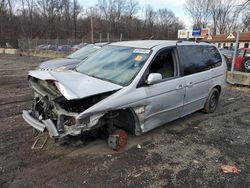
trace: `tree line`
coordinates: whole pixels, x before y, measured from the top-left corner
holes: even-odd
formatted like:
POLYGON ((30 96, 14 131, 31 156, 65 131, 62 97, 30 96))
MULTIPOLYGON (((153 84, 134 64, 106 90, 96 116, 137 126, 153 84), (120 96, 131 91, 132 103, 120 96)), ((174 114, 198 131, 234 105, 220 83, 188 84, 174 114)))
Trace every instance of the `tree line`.
POLYGON ((111 38, 118 38, 122 35, 124 39, 141 39, 145 38, 164 39, 175 39, 177 36, 177 30, 184 28, 183 22, 170 10, 165 8, 154 10, 151 6, 141 7, 137 0, 98 0, 98 3, 94 6, 90 8, 82 7, 77 0, 0 0, 0 39, 23 38, 33 39, 38 38, 49 39, 65 39, 70 38, 91 40, 91 27, 93 30, 93 35, 96 42, 100 36, 104 38, 108 35, 111 38))
POLYGON ((189 14, 192 18, 194 27, 199 27, 203 28, 210 27, 212 34, 221 34, 231 32, 238 30, 245 31, 250 31, 250 0, 187 0, 185 4, 185 8, 189 14))

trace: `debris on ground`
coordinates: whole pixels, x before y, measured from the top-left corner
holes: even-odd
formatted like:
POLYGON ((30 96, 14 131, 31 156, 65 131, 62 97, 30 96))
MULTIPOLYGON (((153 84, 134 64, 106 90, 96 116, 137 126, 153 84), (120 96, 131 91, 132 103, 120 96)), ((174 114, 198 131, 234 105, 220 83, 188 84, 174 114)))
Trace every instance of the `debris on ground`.
POLYGON ((237 174, 241 171, 234 165, 222 165, 221 168, 224 173, 237 173, 237 174))
POLYGON ((193 160, 194 165, 195 164, 198 164, 200 162, 197 160, 193 160))
POLYGON ((141 149, 141 145, 139 144, 137 144, 137 148, 140 149, 141 149))
POLYGON ((134 175, 134 177, 138 177, 143 174, 143 171, 138 174, 134 175))
POLYGON ((42 149, 45 145, 48 139, 48 135, 47 137, 41 138, 38 137, 33 144, 31 148, 33 150, 38 149, 42 149))

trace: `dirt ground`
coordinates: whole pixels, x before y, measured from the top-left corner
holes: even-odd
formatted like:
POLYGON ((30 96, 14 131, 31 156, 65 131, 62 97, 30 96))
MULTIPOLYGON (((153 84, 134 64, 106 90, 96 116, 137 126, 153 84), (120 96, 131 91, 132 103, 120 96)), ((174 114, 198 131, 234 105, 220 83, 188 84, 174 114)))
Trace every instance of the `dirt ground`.
POLYGON ((117 187, 246 187, 250 187, 250 112, 250 88, 228 88, 222 97, 216 113, 208 114, 197 112, 179 120, 167 124, 155 130, 138 137, 130 135, 128 146, 124 152, 115 152, 110 149, 104 140, 91 140, 80 146, 76 147, 70 145, 58 146, 49 138, 43 149, 32 150, 31 147, 35 140, 32 134, 32 128, 21 118, 22 109, 30 109, 32 97, 32 93, 28 87, 26 79, 28 70, 34 69, 44 58, 33 57, 0 55, 0 183, 0 187, 117 187), (236 165, 241 171, 237 174, 224 174, 221 169, 222 164, 236 165))

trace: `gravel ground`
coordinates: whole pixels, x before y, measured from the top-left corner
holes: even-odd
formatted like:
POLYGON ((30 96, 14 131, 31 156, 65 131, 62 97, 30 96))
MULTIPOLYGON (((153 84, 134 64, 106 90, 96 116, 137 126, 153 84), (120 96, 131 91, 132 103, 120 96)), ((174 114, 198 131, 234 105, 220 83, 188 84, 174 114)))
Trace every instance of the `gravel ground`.
MULTIPOLYGON (((22 118, 21 113, 23 109, 29 109, 31 105, 32 93, 28 87, 26 79, 28 70, 33 69, 46 58, 0 55, 0 154, 0 187, 109 187, 236 187, 250 187, 250 115, 250 88, 227 88, 225 93, 221 98, 220 104, 216 112, 212 114, 205 114, 201 112, 197 112, 176 121, 167 124, 157 129, 138 137, 130 135, 128 145, 125 151, 119 152, 112 151, 102 139, 89 140, 83 145, 76 147, 69 145, 58 146, 49 138, 43 149, 32 150, 31 147, 35 139, 32 135, 32 130, 22 118), (240 172, 236 174, 226 174, 222 172, 221 165, 236 165, 240 172), (136 147, 139 143, 141 148, 136 147)), ((42 134, 43 139, 48 134, 42 134)))

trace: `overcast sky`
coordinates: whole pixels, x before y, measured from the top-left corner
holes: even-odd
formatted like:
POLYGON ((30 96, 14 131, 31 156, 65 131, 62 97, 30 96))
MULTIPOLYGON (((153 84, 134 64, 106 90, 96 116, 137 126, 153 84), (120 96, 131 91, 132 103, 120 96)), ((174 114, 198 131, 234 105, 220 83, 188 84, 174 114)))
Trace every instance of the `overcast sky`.
MULTIPOLYGON (((186 0, 137 0, 139 3, 141 7, 145 7, 146 5, 150 5, 155 9, 164 8, 171 9, 175 14, 178 17, 184 22, 187 28, 189 28, 191 24, 191 20, 189 16, 186 12, 184 8, 184 4, 186 0)), ((82 8, 87 8, 95 5, 96 3, 97 5, 97 0, 79 0, 80 4, 84 7, 82 8)))

